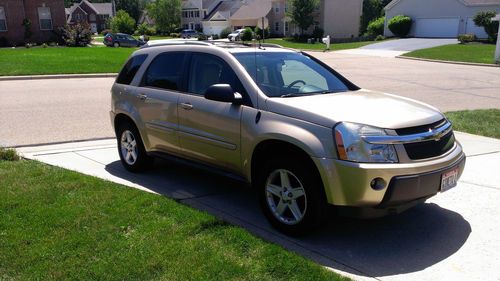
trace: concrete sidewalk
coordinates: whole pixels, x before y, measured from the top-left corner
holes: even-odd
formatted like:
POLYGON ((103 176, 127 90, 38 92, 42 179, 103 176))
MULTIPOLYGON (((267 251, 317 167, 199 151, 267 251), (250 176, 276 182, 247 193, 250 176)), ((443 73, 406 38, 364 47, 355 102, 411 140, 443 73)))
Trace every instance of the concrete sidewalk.
POLYGON ((500 257, 500 175, 500 140, 460 133, 456 133, 468 157, 465 171, 457 187, 430 199, 427 203, 399 215, 373 220, 336 219, 316 233, 298 240, 281 235, 272 229, 259 210, 256 193, 243 183, 182 164, 160 160, 152 170, 143 174, 132 174, 124 170, 119 161, 115 139, 20 148, 19 152, 28 158, 95 176, 139 189, 163 195, 208 212, 231 223, 241 226, 261 237, 298 253, 336 271, 355 279, 402 280, 500 280, 500 273, 497 268, 500 257))

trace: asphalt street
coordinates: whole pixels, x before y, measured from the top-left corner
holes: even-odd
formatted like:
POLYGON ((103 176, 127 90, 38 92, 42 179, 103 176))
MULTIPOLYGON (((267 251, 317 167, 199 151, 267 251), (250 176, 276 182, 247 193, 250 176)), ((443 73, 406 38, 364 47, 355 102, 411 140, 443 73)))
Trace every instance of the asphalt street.
MULTIPOLYGON (((114 136, 109 120, 110 90, 114 78, 84 78, 82 79, 60 79, 9 81, 0 81, 0 145, 13 146, 105 138, 114 136)), ((313 55, 324 61, 359 86, 364 88, 396 94, 426 102, 444 111, 486 108, 500 108, 500 67, 487 67, 425 62, 392 58, 342 54, 333 52, 327 53, 314 52, 313 55)))

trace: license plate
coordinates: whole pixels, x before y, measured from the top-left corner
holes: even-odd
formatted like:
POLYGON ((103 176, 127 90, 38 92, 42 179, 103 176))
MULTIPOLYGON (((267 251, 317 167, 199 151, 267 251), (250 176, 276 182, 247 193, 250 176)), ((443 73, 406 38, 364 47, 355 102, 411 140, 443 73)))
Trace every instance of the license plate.
POLYGON ((441 192, 447 191, 448 190, 456 186, 457 185, 459 170, 457 167, 456 169, 449 171, 443 174, 441 180, 441 192))

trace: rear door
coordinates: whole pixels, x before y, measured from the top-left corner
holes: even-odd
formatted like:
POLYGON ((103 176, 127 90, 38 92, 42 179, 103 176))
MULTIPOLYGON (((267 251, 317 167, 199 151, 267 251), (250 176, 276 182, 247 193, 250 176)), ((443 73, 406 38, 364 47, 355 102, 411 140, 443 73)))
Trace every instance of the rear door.
POLYGON ((247 97, 242 86, 235 73, 225 61, 214 55, 203 53, 192 53, 187 86, 187 93, 180 96, 178 105, 179 119, 179 136, 182 152, 185 156, 228 169, 237 172, 241 170, 240 143, 240 121, 243 106, 234 104, 214 101, 205 99, 204 94, 208 87, 215 84, 230 84, 234 90, 247 97))
POLYGON ((179 141, 177 132, 178 126, 177 105, 179 96, 182 90, 184 65, 186 64, 187 58, 186 52, 165 52, 157 55, 152 61, 144 73, 140 86, 137 91, 137 108, 142 119, 149 141, 150 150, 162 151, 174 154, 179 153, 179 141))

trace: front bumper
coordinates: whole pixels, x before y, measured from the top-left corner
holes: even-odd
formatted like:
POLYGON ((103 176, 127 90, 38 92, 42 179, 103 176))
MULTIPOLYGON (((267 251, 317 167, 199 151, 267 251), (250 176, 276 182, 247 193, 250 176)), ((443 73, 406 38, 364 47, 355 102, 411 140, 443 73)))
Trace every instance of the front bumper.
POLYGON ((442 174, 457 167, 458 167, 460 176, 465 166, 465 156, 460 145, 457 141, 454 148, 439 157, 422 161, 413 161, 409 163, 356 163, 334 159, 313 158, 318 168, 324 184, 326 196, 329 203, 337 206, 364 207, 380 209, 402 207, 410 205, 414 202, 424 200, 439 192, 442 174), (384 188, 377 190, 370 186, 371 181, 376 178, 381 178, 387 183, 384 188))

